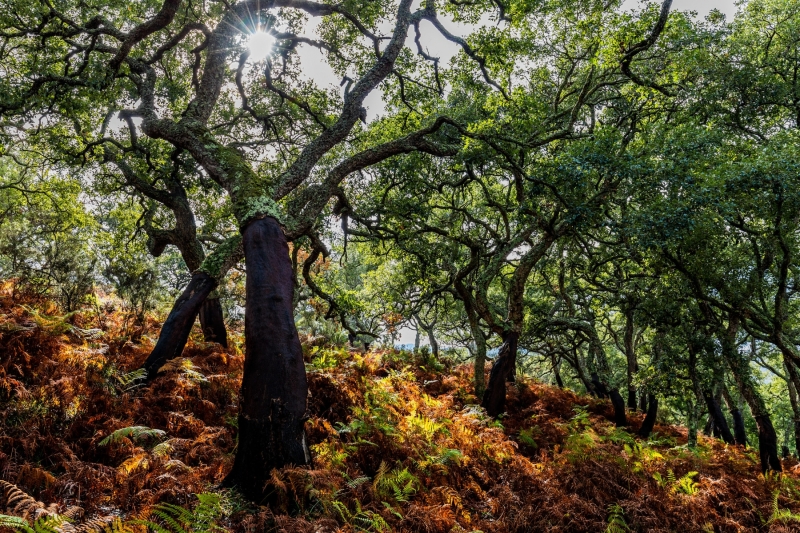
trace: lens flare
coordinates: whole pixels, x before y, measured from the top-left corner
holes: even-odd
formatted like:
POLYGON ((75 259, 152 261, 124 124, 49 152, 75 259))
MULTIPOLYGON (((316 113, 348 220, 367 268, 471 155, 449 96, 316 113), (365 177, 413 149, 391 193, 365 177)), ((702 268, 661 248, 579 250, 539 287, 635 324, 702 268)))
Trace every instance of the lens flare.
POLYGON ((250 35, 247 41, 247 47, 250 53, 249 60, 253 62, 259 62, 265 59, 269 54, 276 40, 269 34, 265 32, 259 31, 250 35))

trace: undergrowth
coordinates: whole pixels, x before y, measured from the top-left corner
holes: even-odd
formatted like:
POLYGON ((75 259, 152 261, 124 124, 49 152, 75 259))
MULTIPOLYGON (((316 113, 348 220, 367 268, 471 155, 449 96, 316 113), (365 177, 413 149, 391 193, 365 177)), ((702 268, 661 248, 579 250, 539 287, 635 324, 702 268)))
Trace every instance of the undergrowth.
POLYGON ((631 428, 614 428, 611 405, 523 379, 509 390, 508 413, 498 423, 486 415, 471 392, 471 370, 424 354, 379 350, 367 353, 321 344, 305 347, 310 391, 307 430, 315 462, 312 467, 274 470, 268 485, 271 507, 252 504, 218 487, 231 465, 236 441, 236 403, 243 361, 241 332, 231 332, 230 350, 192 338, 182 357, 167 365, 152 384, 143 387, 138 369, 152 347, 159 326, 153 321, 136 344, 123 334, 124 318, 113 312, 100 317, 86 310, 64 317, 45 302, 20 302, 0 297, 0 477, 6 484, 0 499, 0 529, 69 531, 93 523, 99 527, 80 531, 237 532, 464 532, 791 531, 800 524, 800 482, 790 461, 784 475, 762 477, 752 453, 701 436, 699 450, 687 450, 685 429, 660 425, 649 441, 634 436, 643 415, 630 413, 631 428))

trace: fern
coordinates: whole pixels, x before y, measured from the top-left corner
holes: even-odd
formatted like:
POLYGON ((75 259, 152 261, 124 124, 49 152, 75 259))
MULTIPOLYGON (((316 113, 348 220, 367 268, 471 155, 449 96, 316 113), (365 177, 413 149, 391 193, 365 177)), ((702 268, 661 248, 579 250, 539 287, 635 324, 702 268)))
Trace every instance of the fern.
POLYGON ((31 525, 24 519, 19 517, 6 515, 0 515, 0 528, 7 528, 16 532, 33 533, 60 533, 59 527, 68 522, 65 517, 57 515, 48 515, 46 514, 36 519, 31 525))
POLYGON ((147 375, 147 369, 142 368, 120 375, 116 376, 116 378, 119 383, 120 388, 124 391, 129 391, 142 385, 147 375))
POLYGON ((411 496, 417 492, 417 488, 419 484, 419 480, 406 468, 401 469, 397 468, 389 472, 385 461, 381 463, 372 485, 380 496, 392 498, 398 502, 407 502, 411 496))
POLYGON ((692 478, 698 475, 698 472, 692 471, 683 476, 674 483, 673 488, 673 492, 679 492, 690 496, 695 495, 698 491, 698 484, 692 478))
POLYGON ((115 444, 121 441, 125 438, 129 438, 135 442, 139 442, 154 439, 162 439, 166 436, 166 432, 162 430, 154 429, 144 426, 130 426, 116 430, 104 439, 99 442, 99 446, 105 446, 109 444, 115 444))
POLYGON ((211 493, 202 493, 196 495, 198 502, 191 510, 177 505, 166 503, 161 503, 155 506, 151 514, 157 517, 161 523, 150 521, 131 521, 132 525, 144 525, 156 533, 208 533, 226 531, 217 523, 224 513, 223 499, 219 494, 211 493))
POLYGON ((767 524, 775 522, 800 522, 800 514, 794 514, 788 509, 780 509, 778 500, 781 492, 777 490, 773 492, 772 507, 772 514, 767 522, 767 524))
POLYGON ((610 505, 608 508, 609 513, 608 524, 605 530, 605 533, 626 533, 630 531, 624 519, 624 510, 620 505, 615 503, 610 505))

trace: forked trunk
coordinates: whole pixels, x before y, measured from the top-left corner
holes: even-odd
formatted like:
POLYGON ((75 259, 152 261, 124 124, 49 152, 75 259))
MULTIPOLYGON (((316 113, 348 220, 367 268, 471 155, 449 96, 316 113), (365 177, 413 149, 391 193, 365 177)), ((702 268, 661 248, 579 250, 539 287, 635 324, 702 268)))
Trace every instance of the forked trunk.
POLYGON ((737 408, 733 410, 732 409, 731 414, 733 419, 734 427, 734 436, 735 444, 747 446, 746 430, 745 428, 743 415, 740 409, 737 408))
POLYGON ((189 284, 177 300, 162 327, 160 335, 156 345, 144 364, 149 379, 153 379, 159 370, 167 361, 180 355, 187 341, 196 317, 204 301, 217 285, 216 280, 204 272, 198 271, 193 274, 189 284))
POLYGON ((294 281, 287 241, 279 223, 272 217, 251 221, 243 231, 246 271, 245 358, 238 423, 238 446, 233 467, 223 483, 227 486, 235 486, 249 499, 261 501, 272 470, 288 465, 307 465, 311 461, 304 430, 308 389, 300 341, 295 327, 292 304, 293 300, 294 281))
POLYGON ((221 344, 224 348, 228 348, 227 335, 221 303, 219 298, 207 298, 203 303, 199 312, 199 317, 205 341, 208 342, 215 342, 221 344))
POLYGON ((506 380, 511 376, 511 371, 515 368, 516 364, 517 347, 519 334, 515 332, 510 332, 505 335, 504 341, 499 351, 498 356, 493 365, 490 372, 489 382, 485 391, 483 398, 482 405, 490 416, 495 417, 499 415, 505 411, 506 389, 506 380))
POLYGON ((658 400, 656 396, 652 394, 648 394, 649 400, 647 413, 638 433, 639 436, 643 438, 649 438, 654 426, 656 420, 658 409, 658 400))
POLYGON ((713 432, 715 437, 720 438, 727 444, 734 444, 735 440, 731 432, 726 419, 723 414, 720 406, 716 398, 708 391, 704 391, 703 395, 713 424, 713 432))

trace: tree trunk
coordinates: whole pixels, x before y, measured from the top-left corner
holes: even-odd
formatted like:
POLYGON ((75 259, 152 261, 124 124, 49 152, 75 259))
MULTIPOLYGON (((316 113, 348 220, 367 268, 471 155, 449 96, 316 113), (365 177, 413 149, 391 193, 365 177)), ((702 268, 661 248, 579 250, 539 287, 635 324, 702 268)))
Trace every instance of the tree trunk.
POLYGON ((690 400, 687 403, 688 420, 687 429, 688 436, 687 441, 687 446, 690 448, 696 448, 697 444, 698 419, 697 408, 694 402, 690 400))
POLYGON ((199 312, 199 317, 202 330, 204 334, 204 338, 206 342, 216 342, 226 348, 228 347, 227 335, 221 303, 219 297, 210 297, 205 300, 202 305, 199 312))
POLYGON ((727 387, 723 382, 721 385, 721 389, 730 413, 732 417, 734 427, 733 431, 734 441, 737 445, 747 446, 746 430, 745 428, 743 416, 740 405, 733 400, 727 387))
POLYGON ((793 413, 793 428, 794 426, 796 452, 800 458, 800 401, 798 398, 798 383, 800 383, 800 376, 794 362, 786 358, 784 361, 789 379, 787 382, 790 402, 793 413))
POLYGON ((241 393, 238 445, 233 467, 224 481, 225 486, 236 486, 247 498, 257 501, 261 500, 272 470, 288 465, 308 465, 311 461, 304 430, 308 390, 301 346, 294 321, 292 304, 293 300, 294 282, 287 242, 282 229, 273 217, 251 221, 243 230, 246 271, 246 300, 245 333, 246 352, 241 393))
POLYGON ((473 328, 473 337, 475 342, 474 381, 475 393, 478 398, 482 397, 485 391, 485 375, 486 353, 486 340, 482 331, 478 328, 473 328))
POLYGON ((731 319, 730 324, 722 339, 722 352, 731 370, 732 374, 743 397, 757 423, 759 448, 762 472, 766 472, 769 470, 782 471, 782 467, 778 456, 777 437, 764 401, 755 386, 748 363, 738 351, 735 343, 738 326, 735 319, 731 319))
POLYGON ((638 433, 639 436, 643 438, 649 438, 654 426, 656 420, 658 409, 658 398, 653 394, 648 394, 649 399, 647 413, 638 433))
POLYGON ((626 415, 626 408, 625 403, 618 389, 614 388, 609 393, 610 398, 614 409, 614 419, 616 427, 623 427, 628 425, 626 415))
POLYGON ((158 370, 168 361, 180 355, 187 341, 196 317, 203 303, 211 292, 217 285, 216 280, 204 272, 197 271, 193 275, 187 287, 176 301, 171 311, 163 325, 156 345, 144 364, 149 379, 153 379, 157 374, 158 370))
POLYGON ((723 414, 720 406, 717 400, 709 391, 705 391, 703 395, 711 418, 713 423, 714 436, 723 440, 726 444, 734 444, 735 440, 731 432, 726 419, 723 414))
POLYGON ((519 334, 515 332, 507 332, 504 337, 504 342, 500 348, 498 356, 493 365, 490 372, 489 382, 483 397, 482 405, 490 416, 496 417, 505 411, 506 389, 506 381, 516 364, 517 347, 519 334))
POLYGON ((638 366, 635 353, 634 344, 634 321, 633 310, 630 309, 625 312, 626 322, 624 336, 624 346, 627 363, 627 404, 629 409, 636 410, 636 389, 633 382, 635 374, 638 370, 638 366))
POLYGON ((550 357, 555 380, 556 384, 560 389, 564 389, 564 384, 561 376, 560 369, 560 361, 558 361, 555 354, 551 353, 550 357))
POLYGON ((431 328, 426 331, 431 348, 431 353, 434 359, 437 360, 439 359, 439 346, 438 342, 435 337, 434 332, 433 325, 431 328))

